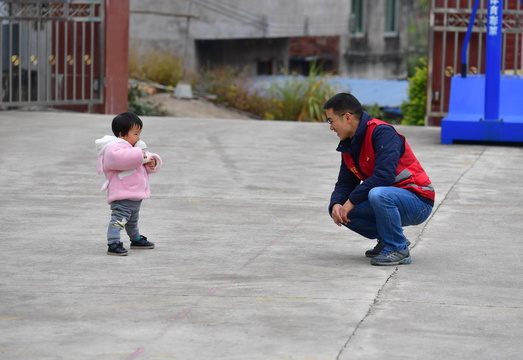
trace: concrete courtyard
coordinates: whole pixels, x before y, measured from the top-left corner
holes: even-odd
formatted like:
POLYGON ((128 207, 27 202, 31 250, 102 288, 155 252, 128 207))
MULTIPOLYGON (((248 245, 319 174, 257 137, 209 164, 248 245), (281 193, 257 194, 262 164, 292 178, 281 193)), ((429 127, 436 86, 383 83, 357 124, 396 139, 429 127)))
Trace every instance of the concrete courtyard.
POLYGON ((522 146, 440 145, 440 128, 399 126, 430 176, 438 194, 433 214, 425 224, 405 229, 411 243, 412 264, 395 267, 373 267, 363 253, 375 243, 334 225, 326 210, 339 168, 338 140, 327 124, 253 120, 144 117, 143 141, 163 158, 163 170, 151 176, 152 197, 142 203, 140 231, 157 245, 154 250, 129 250, 129 257, 107 256, 105 235, 110 211, 100 187, 104 180, 96 172, 95 139, 109 133, 112 116, 61 112, 0 111, 1 166, 0 351, 1 360, 24 359, 126 360, 137 359, 311 360, 400 359, 520 359, 523 352, 523 152, 522 146))

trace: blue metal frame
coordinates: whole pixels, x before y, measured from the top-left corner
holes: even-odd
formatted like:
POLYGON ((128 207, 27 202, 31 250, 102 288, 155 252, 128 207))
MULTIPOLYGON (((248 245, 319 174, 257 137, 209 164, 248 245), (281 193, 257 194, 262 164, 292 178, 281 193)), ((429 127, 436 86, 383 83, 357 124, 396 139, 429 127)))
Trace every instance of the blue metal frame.
POLYGON ((475 20, 478 7, 479 7, 480 0, 475 0, 472 11, 464 41, 462 48, 461 60, 461 76, 465 79, 467 72, 467 50, 475 20))
MULTIPOLYGON (((520 98, 523 91, 523 78, 519 76, 501 76, 502 32, 503 12, 503 0, 488 0, 486 43, 486 68, 485 75, 474 75, 451 78, 451 89, 448 115, 441 121, 441 143, 450 144, 457 141, 517 142, 523 144, 523 103, 520 98)), ((466 73, 466 47, 471 36, 468 31, 462 51, 462 73, 464 64, 466 73)), ((476 9, 474 8, 469 23, 469 29, 472 30, 476 9)))
POLYGON ((503 0, 489 0, 488 4, 487 19, 486 44, 486 62, 485 85, 485 115, 484 119, 487 121, 495 121, 499 120, 500 82, 501 56, 502 46, 501 42, 502 38, 503 0))

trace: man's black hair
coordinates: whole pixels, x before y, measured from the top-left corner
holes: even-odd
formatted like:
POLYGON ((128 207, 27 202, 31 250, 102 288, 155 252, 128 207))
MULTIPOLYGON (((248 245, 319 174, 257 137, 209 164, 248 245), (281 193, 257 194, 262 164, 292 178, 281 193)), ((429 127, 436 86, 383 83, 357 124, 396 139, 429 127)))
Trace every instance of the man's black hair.
POLYGON ((332 97, 324 104, 323 109, 332 109, 335 114, 340 116, 344 113, 349 112, 356 116, 360 120, 362 112, 362 107, 360 102, 352 94, 348 93, 338 93, 332 97))
POLYGON ((112 122, 112 128, 113 134, 117 137, 126 136, 132 127, 136 126, 141 130, 143 126, 142 121, 135 113, 128 111, 120 114, 115 117, 112 122))

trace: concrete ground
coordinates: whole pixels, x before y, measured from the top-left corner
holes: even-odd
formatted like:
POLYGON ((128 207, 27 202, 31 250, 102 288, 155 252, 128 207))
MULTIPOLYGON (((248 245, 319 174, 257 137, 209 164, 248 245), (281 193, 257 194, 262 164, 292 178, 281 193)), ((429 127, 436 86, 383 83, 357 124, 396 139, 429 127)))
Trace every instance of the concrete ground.
POLYGON ((523 147, 439 144, 440 128, 397 126, 407 138, 432 179, 438 195, 433 214, 425 224, 405 229, 411 243, 412 264, 395 267, 372 267, 363 252, 375 243, 334 225, 327 213, 327 203, 338 173, 340 156, 335 150, 338 140, 325 123, 309 123, 223 119, 158 118, 144 117, 143 140, 164 159, 164 169, 151 176, 153 196, 142 204, 140 231, 156 244, 155 250, 130 250, 129 257, 106 256, 105 234, 110 212, 100 188, 104 180, 96 172, 95 139, 109 133, 112 116, 61 112, 2 111, 0 115, 1 162, 0 359, 105 359, 109 360, 154 359, 300 360, 397 359, 520 359, 523 352, 523 225, 523 147))

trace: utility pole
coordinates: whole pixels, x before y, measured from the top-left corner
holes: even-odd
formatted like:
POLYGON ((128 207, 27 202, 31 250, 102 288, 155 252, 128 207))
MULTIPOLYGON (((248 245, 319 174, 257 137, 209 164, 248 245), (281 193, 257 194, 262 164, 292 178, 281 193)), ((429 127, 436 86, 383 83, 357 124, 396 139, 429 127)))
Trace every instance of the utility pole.
MULTIPOLYGON (((192 99, 193 97, 191 85, 187 80, 187 57, 190 27, 190 21, 191 17, 186 17, 186 31, 184 45, 184 50, 182 80, 177 83, 175 90, 174 97, 185 99, 192 99)), ((189 0, 189 5, 188 14, 190 14, 192 9, 192 0, 189 0)))

